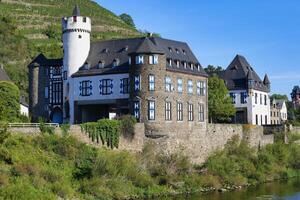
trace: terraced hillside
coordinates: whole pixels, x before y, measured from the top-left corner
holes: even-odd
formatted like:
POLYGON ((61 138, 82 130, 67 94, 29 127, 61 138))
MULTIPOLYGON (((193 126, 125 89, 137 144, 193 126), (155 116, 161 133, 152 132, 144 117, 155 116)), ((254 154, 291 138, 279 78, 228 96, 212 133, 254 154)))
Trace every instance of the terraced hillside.
POLYGON ((71 15, 73 8, 75 4, 79 5, 82 14, 91 17, 92 21, 92 40, 102 40, 115 38, 132 37, 141 35, 135 28, 130 26, 125 23, 117 16, 108 10, 89 0, 0 0, 0 64, 3 64, 12 80, 19 86, 23 94, 27 95, 27 65, 29 61, 41 51, 48 57, 56 58, 62 56, 61 30, 60 23, 62 17, 71 15))

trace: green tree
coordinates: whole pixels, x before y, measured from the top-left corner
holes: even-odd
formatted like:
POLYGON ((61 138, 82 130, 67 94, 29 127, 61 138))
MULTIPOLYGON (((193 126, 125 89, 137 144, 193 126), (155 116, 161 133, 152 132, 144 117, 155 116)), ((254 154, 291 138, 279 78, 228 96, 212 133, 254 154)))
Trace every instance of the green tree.
POLYGON ((130 26, 135 28, 136 27, 134 22, 131 16, 125 13, 122 14, 118 17, 122 18, 120 19, 130 26))
POLYGON ((20 94, 19 90, 17 86, 11 82, 4 81, 0 81, 0 121, 13 122, 20 120, 18 119, 20 115, 20 106, 19 102, 20 94))
POLYGON ((284 101, 288 102, 288 98, 287 95, 276 94, 272 94, 274 95, 271 95, 271 99, 286 100, 284 101))
POLYGON ((222 71, 223 71, 222 67, 220 66, 214 67, 216 66, 210 65, 209 65, 205 68, 203 69, 207 72, 206 73, 210 75, 210 76, 217 75, 222 71))
POLYGON ((213 76, 208 79, 208 103, 209 117, 211 122, 224 122, 229 121, 231 117, 235 114, 235 109, 232 103, 231 99, 228 94, 228 90, 225 85, 224 81, 216 76, 213 76))

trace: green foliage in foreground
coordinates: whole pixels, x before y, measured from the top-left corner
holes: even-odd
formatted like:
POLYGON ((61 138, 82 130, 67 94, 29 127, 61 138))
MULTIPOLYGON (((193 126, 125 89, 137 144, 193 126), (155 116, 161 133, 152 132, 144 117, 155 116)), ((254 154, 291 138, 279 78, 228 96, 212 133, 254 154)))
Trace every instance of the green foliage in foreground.
POLYGON ((185 156, 180 153, 174 154, 154 153, 154 146, 148 144, 140 154, 133 154, 123 151, 114 151, 103 148, 97 149, 82 143, 70 136, 61 136, 45 134, 34 136, 15 134, 6 134, 0 146, 0 199, 55 199, 59 197, 65 199, 122 199, 130 197, 150 197, 178 192, 195 192, 204 187, 221 187, 225 185, 242 185, 248 182, 253 183, 299 175, 300 165, 300 147, 294 144, 285 145, 280 143, 268 146, 262 149, 256 154, 245 142, 239 143, 236 137, 229 142, 224 150, 218 152, 207 160, 204 166, 193 166, 185 156))

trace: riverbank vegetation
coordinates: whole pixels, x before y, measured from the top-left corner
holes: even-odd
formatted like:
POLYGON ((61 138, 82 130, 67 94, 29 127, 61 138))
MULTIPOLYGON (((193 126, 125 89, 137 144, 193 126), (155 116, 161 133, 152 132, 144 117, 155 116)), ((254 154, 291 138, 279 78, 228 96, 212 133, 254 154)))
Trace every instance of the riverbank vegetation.
POLYGON ((7 134, 6 130, 1 130, 0 159, 0 198, 9 199, 57 199, 57 197, 65 198, 92 199, 118 199, 151 197, 169 194, 187 193, 239 186, 244 186, 250 184, 255 184, 276 179, 288 178, 300 175, 300 147, 296 143, 286 144, 279 142, 261 149, 257 152, 244 141, 239 142, 238 136, 229 141, 224 150, 218 151, 213 155, 202 165, 193 165, 186 156, 179 152, 175 154, 154 153, 154 146, 150 144, 146 145, 142 153, 134 154, 124 151, 119 151, 102 148, 94 148, 78 141, 72 137, 72 133, 61 136, 46 134, 42 134, 38 136, 31 136, 19 134, 7 134))

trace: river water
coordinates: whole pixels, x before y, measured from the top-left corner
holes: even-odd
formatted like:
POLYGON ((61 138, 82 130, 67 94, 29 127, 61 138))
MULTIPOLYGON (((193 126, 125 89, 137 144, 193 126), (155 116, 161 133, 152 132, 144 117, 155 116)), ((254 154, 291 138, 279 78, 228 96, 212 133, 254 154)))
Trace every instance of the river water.
POLYGON ((159 200, 300 200, 300 179, 294 179, 294 180, 275 182, 264 184, 254 187, 250 187, 246 189, 243 189, 235 191, 221 193, 217 192, 212 193, 208 194, 196 194, 188 197, 186 196, 179 197, 165 198, 159 200))

